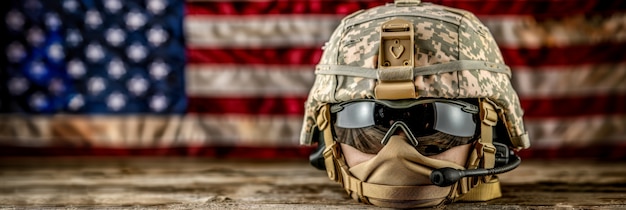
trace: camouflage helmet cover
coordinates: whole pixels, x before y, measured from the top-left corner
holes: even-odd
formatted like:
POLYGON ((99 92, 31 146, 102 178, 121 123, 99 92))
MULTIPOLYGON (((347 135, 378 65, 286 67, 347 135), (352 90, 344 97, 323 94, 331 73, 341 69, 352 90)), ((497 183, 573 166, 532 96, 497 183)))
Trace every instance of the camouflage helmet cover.
POLYGON ((316 130, 316 118, 321 107, 326 104, 368 98, 376 98, 375 89, 380 78, 377 67, 381 41, 381 24, 396 18, 404 19, 412 23, 414 49, 412 73, 415 97, 456 99, 463 98, 488 98, 500 107, 499 114, 507 129, 512 145, 518 148, 528 148, 530 144, 522 119, 523 114, 518 97, 510 82, 511 73, 509 67, 505 65, 500 50, 488 29, 471 12, 433 4, 416 2, 416 4, 390 4, 356 12, 344 18, 326 43, 322 57, 315 70, 316 78, 305 105, 305 115, 300 140, 300 144, 311 144, 313 134, 316 130))

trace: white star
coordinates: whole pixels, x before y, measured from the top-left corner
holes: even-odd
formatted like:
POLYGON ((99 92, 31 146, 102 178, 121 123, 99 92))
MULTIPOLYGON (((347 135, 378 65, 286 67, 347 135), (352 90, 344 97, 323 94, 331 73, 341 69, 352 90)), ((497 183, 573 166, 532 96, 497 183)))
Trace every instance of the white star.
POLYGON ((89 92, 93 95, 96 95, 105 90, 106 86, 105 81, 103 78, 99 77, 94 77, 88 80, 88 88, 89 92))
POLYGON ((90 62, 98 62, 102 60, 104 58, 105 54, 104 50, 103 50, 102 46, 96 43, 90 43, 86 48, 86 56, 90 62))
POLYGON ((168 37, 168 33, 163 28, 159 27, 153 27, 147 31, 147 37, 149 42, 154 46, 158 46, 167 41, 168 37))
POLYGON ((114 111, 118 111, 123 108, 126 104, 126 100, 123 94, 122 94, 115 92, 116 93, 112 93, 107 99, 107 105, 110 109, 114 111))
POLYGON ((29 30, 28 31, 26 39, 27 39, 29 44, 32 46, 38 46, 43 43, 45 39, 43 31, 40 28, 34 27, 29 30))
POLYGON ((131 60, 135 62, 139 62, 143 60, 147 55, 147 51, 146 47, 139 43, 134 43, 128 47, 127 50, 127 57, 131 59, 131 60))
POLYGON ((75 0, 65 0, 63 3, 63 8, 68 11, 71 12, 75 12, 77 10, 79 6, 77 1, 75 0))
POLYGON ((122 7, 123 6, 120 0, 106 0, 104 3, 105 8, 111 13, 117 13, 122 7))
POLYGON ((19 95, 23 93, 28 89, 29 85, 29 84, 28 80, 22 77, 12 77, 8 82, 8 86, 10 93, 12 93, 14 95, 19 95))
POLYGON ((32 61, 29 71, 33 76, 40 77, 46 74, 48 70, 47 70, 45 65, 43 62, 39 61, 34 61, 33 63, 32 61))
POLYGON ((48 103, 44 94, 38 92, 30 96, 29 104, 31 107, 32 108, 36 110, 40 110, 44 108, 48 105, 48 103))
POLYGON ((18 42, 13 42, 7 46, 7 56, 9 61, 14 63, 18 63, 19 62, 26 56, 26 53, 23 46, 18 42))
POLYGON ((164 78, 169 73, 169 69, 168 65, 163 62, 161 59, 150 64, 149 68, 150 74, 151 76, 157 80, 160 80, 164 78))
POLYGON ((67 32, 66 41, 69 45, 74 47, 78 45, 83 41, 82 36, 79 30, 75 29, 69 29, 67 32))
POLYGON ((47 27, 51 30, 57 30, 61 25, 61 21, 57 13, 47 13, 45 19, 45 23, 47 27))
POLYGON ((99 12, 94 10, 90 10, 86 12, 85 17, 85 22, 90 28, 94 29, 101 25, 102 23, 102 18, 99 12))
POLYGON ((65 56, 63 46, 59 43, 55 43, 51 45, 50 45, 47 51, 48 57, 49 57, 57 62, 62 60, 65 56))
POLYGON ((86 68, 83 62, 77 59, 72 59, 74 60, 69 61, 67 69, 70 76, 71 76, 76 79, 77 79, 83 76, 86 72, 86 68))
POLYGON ((115 79, 119 79, 121 77, 126 73, 126 69, 123 62, 118 58, 115 58, 109 63, 108 67, 108 71, 109 75, 115 79))
POLYGON ((79 109, 84 106, 85 102, 84 103, 84 98, 82 95, 78 94, 78 95, 73 96, 70 100, 68 105, 70 109, 75 111, 79 109))
POLYGON ((161 94, 157 94, 159 95, 154 95, 151 99, 149 103, 150 108, 154 111, 159 112, 164 110, 167 106, 167 97, 161 94))
POLYGON ((147 9, 154 14, 159 14, 163 12, 163 11, 166 7, 167 2, 163 0, 148 0, 147 5, 147 9))
POLYGON ((25 22, 24 17, 20 12, 15 10, 12 10, 8 12, 5 19, 6 23, 9 27, 9 28, 14 30, 17 31, 21 30, 21 29, 25 22))
POLYGON ((118 46, 124 42, 126 38, 126 35, 122 29, 115 27, 116 28, 111 28, 106 31, 106 35, 105 36, 108 42, 113 46, 118 46))
POLYGON ((141 77, 138 76, 134 77, 127 82, 127 87, 129 91, 138 96, 138 95, 142 95, 148 88, 148 82, 147 80, 141 77))
POLYGON ((130 11, 126 16, 126 23, 127 27, 131 30, 136 30, 145 25, 147 20, 146 21, 146 17, 141 13, 137 11, 130 11))

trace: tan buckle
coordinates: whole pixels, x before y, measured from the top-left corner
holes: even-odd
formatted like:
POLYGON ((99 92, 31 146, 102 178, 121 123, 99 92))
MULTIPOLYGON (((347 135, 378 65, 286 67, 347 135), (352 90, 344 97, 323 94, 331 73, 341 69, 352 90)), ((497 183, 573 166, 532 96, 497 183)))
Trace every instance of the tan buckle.
POLYGON ((481 113, 481 118, 483 123, 490 126, 496 126, 498 118, 498 115, 493 105, 490 103, 484 100, 482 108, 484 108, 483 109, 481 113))
POLYGON ((402 19, 394 19, 381 24, 379 53, 378 60, 378 73, 377 71, 378 82, 374 92, 377 99, 397 99, 416 98, 413 73, 414 61, 414 31, 412 22, 402 19))
POLYGON ((337 182, 339 181, 339 177, 340 175, 338 174, 336 165, 335 160, 335 156, 338 145, 334 141, 333 144, 327 147, 323 152, 324 159, 327 173, 329 179, 337 182))
POLYGON ((321 107, 319 113, 316 118, 316 120, 317 126, 320 131, 323 131, 330 123, 330 116, 329 105, 326 105, 321 107))

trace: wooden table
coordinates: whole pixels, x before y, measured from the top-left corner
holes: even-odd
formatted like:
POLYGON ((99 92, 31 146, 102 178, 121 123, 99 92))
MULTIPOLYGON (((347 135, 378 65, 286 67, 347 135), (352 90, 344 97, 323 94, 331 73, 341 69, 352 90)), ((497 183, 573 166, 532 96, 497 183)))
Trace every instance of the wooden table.
MULTIPOLYGON (((304 160, 228 160, 204 158, 160 157, 47 157, 8 158, 0 158, 0 208, 83 208, 192 209, 379 209, 375 207, 360 204, 348 198, 340 186, 326 178, 325 172, 314 169, 304 160)), ((525 160, 518 169, 500 176, 503 187, 503 198, 481 203, 456 203, 447 207, 455 209, 482 209, 486 208, 533 209, 575 208, 626 209, 626 162, 605 162, 586 160, 525 160)))

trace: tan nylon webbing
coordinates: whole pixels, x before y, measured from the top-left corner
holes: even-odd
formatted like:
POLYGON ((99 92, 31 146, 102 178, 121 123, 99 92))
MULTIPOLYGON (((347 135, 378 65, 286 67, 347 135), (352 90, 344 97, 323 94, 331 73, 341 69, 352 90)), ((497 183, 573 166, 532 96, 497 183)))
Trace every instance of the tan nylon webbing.
MULTIPOLYGON (((471 153, 468 162, 468 169, 483 168, 489 169, 495 167, 495 155, 496 149, 492 142, 493 138, 492 134, 493 128, 497 123, 498 115, 494 105, 484 98, 480 103, 481 127, 481 137, 475 145, 475 149, 471 153)), ((457 192, 450 195, 455 196, 460 195, 459 201, 485 201, 497 198, 502 196, 499 182, 496 176, 486 176, 481 178, 477 177, 464 178, 458 183, 457 192)), ((454 199, 453 196, 449 199, 454 199)))
POLYGON ((329 178, 342 184, 349 195, 356 195, 362 203, 370 204, 369 199, 392 200, 412 200, 419 198, 436 199, 430 202, 437 202, 431 205, 437 205, 441 203, 437 198, 429 198, 429 188, 439 188, 435 185, 415 186, 393 186, 374 184, 364 182, 351 175, 343 159, 342 154, 338 151, 339 147, 333 138, 329 123, 329 115, 323 113, 329 113, 329 106, 324 106, 318 116, 318 126, 323 133, 326 146, 324 153, 326 168, 329 178))
POLYGON ((502 196, 501 191, 500 184, 499 180, 495 177, 493 177, 490 181, 486 183, 482 183, 477 186, 469 191, 468 193, 464 194, 460 200, 465 201, 485 201, 501 197, 502 196))
POLYGON ((364 182, 351 175, 346 171, 342 171, 342 175, 344 180, 346 190, 357 193, 363 196, 370 198, 384 199, 393 200, 412 200, 417 198, 432 199, 429 192, 429 188, 439 188, 438 186, 432 185, 410 186, 395 186, 376 184, 364 182))
MULTIPOLYGON (((493 128, 497 123, 498 117, 497 113, 493 105, 486 101, 481 101, 481 116, 482 120, 481 127, 481 137, 478 142, 482 144, 483 156, 482 164, 483 168, 493 168, 495 164, 495 155, 496 149, 492 142, 493 138, 492 134, 493 128)), ((488 176, 485 180, 485 182, 490 179, 488 176)))
MULTIPOLYGON (((356 178, 350 174, 337 144, 334 140, 331 130, 329 104, 321 108, 317 120, 318 126, 323 134, 326 147, 324 153, 326 168, 329 178, 334 181, 341 183, 350 195, 356 195, 362 203, 370 203, 369 199, 394 200, 412 200, 418 198, 423 198, 428 199, 428 188, 438 188, 434 185, 412 186, 393 186, 373 184, 364 182, 356 178)), ((493 168, 495 161, 495 148, 492 142, 492 128, 497 121, 497 113, 493 105, 486 101, 481 101, 481 136, 470 156, 468 168, 477 168, 481 166, 485 168, 493 168)), ((496 198, 501 197, 501 191, 499 182, 495 176, 491 176, 478 180, 475 178, 465 178, 457 183, 448 197, 449 200, 456 200, 458 196, 462 196, 457 200, 466 201, 484 201, 496 198), (475 181, 479 184, 476 186, 472 185, 475 181)))
POLYGON ((334 140, 330 127, 331 127, 330 122, 330 113, 329 109, 330 105, 327 104, 320 109, 320 113, 317 117, 316 121, 318 127, 324 136, 325 149, 323 153, 325 165, 328 177, 332 180, 337 182, 341 182, 340 176, 337 172, 337 168, 335 162, 336 155, 339 151, 338 150, 338 146, 334 140))

